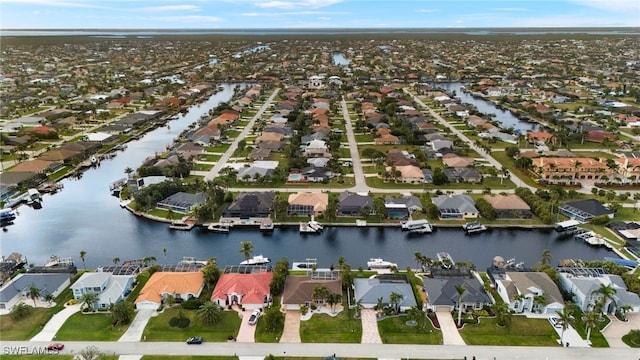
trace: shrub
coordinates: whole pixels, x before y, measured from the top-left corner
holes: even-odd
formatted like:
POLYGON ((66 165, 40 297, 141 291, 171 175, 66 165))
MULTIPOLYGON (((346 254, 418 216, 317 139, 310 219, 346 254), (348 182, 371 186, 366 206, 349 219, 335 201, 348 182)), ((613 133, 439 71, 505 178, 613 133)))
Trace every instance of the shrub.
POLYGON ((306 315, 308 311, 308 310, 307 306, 301 305, 300 307, 300 311, 302 315, 306 315))
POLYGON ((185 309, 190 310, 195 310, 199 309, 202 304, 202 303, 199 299, 195 298, 191 298, 183 302, 181 306, 185 309))
POLYGON ((477 318, 478 317, 485 316, 483 317, 489 316, 489 312, 485 310, 476 310, 473 312, 473 316, 477 318))
POLYGON ((173 327, 183 328, 187 328, 190 324, 190 320, 182 311, 180 312, 179 312, 178 316, 171 318, 169 322, 169 325, 173 327))

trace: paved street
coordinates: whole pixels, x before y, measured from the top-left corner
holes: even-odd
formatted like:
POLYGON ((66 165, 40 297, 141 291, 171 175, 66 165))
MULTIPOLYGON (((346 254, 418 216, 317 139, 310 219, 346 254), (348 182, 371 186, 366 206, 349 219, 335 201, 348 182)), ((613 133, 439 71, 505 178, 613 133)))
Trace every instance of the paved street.
POLYGON ((364 173, 362 167, 361 159, 358 151, 358 147, 353 128, 346 101, 342 98, 341 105, 342 111, 345 123, 346 134, 347 136, 352 164, 356 185, 349 190, 355 192, 367 192, 371 190, 367 185, 364 173))

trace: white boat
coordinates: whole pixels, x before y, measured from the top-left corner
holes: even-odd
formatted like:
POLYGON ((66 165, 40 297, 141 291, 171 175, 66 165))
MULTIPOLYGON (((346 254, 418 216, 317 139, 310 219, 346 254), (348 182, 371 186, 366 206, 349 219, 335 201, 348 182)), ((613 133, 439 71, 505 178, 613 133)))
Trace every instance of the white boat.
POLYGON ((4 224, 10 223, 14 220, 16 219, 16 214, 14 210, 10 208, 5 208, 0 210, 0 221, 4 224))
POLYGON ((231 224, 227 223, 212 223, 206 228, 210 231, 222 233, 228 233, 230 232, 231 224))
POLYGON ((265 264, 270 263, 270 259, 261 255, 257 255, 247 260, 242 261, 240 264, 243 265, 261 265, 265 264))
POLYGON ((175 221, 177 222, 173 222, 169 225, 169 229, 174 230, 182 230, 189 231, 196 225, 193 222, 189 223, 184 222, 180 221, 175 221))
POLYGON ((370 258, 368 262, 367 263, 368 269, 389 269, 393 267, 397 268, 397 264, 392 262, 386 261, 381 258, 370 258))
POLYGON ((409 220, 401 222, 401 229, 405 231, 409 231, 413 229, 420 229, 426 226, 427 226, 432 229, 432 225, 427 221, 429 220, 421 219, 417 220, 409 219, 409 220))
POLYGON ((308 225, 314 229, 318 232, 320 232, 324 229, 323 228, 322 224, 316 221, 315 220, 313 215, 308 223, 308 225))
POLYGON ((65 267, 72 266, 75 264, 74 263, 71 257, 62 258, 55 255, 51 255, 49 259, 44 265, 46 267, 65 267))
POLYGON ((305 234, 317 234, 320 232, 315 228, 314 228, 308 223, 302 222, 301 224, 300 222, 299 229, 300 233, 305 234))
POLYGON ((41 202, 42 198, 40 193, 37 189, 33 188, 29 188, 27 192, 26 202, 30 205, 37 203, 39 204, 41 202))
POLYGON ((440 252, 436 254, 438 261, 442 263, 442 267, 448 269, 452 268, 455 263, 454 262, 450 254, 446 252, 440 252))
POLYGON ((410 233, 415 234, 421 234, 430 233, 434 230, 433 229, 431 224, 425 224, 418 227, 413 227, 410 229, 409 230, 410 233))
POLYGON ((485 225, 478 222, 469 222, 471 223, 467 223, 462 226, 466 233, 468 234, 481 232, 487 230, 487 228, 485 225))

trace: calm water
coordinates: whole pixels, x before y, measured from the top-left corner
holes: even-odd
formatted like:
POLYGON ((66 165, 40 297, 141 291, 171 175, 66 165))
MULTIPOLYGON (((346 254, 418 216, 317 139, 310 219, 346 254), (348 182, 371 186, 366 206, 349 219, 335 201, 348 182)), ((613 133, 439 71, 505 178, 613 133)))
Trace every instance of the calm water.
POLYGON ((495 115, 494 120, 500 122, 505 129, 511 127, 524 133, 529 130, 534 131, 538 128, 538 124, 525 122, 521 121, 509 111, 499 109, 490 102, 482 99, 475 98, 468 93, 464 93, 462 89, 465 84, 458 82, 450 82, 448 83, 435 83, 431 85, 437 88, 441 88, 449 92, 456 91, 456 96, 460 97, 461 101, 464 103, 472 104, 482 113, 495 115))
POLYGON ((15 251, 27 256, 30 263, 42 266, 51 254, 73 257, 80 267, 79 253, 83 250, 87 252, 85 259, 88 268, 110 263, 115 256, 123 260, 154 256, 162 263, 177 263, 184 255, 204 259, 215 256, 221 264, 236 264, 242 260, 240 241, 253 241, 256 255, 260 253, 273 259, 286 257, 291 261, 300 261, 308 257, 317 258, 320 266, 328 266, 343 255, 354 268, 365 265, 370 257, 379 257, 396 262, 400 267, 415 266, 414 253, 418 251, 433 258, 437 252, 448 251, 455 260, 471 260, 480 268, 487 266, 494 255, 517 259, 531 265, 538 261, 543 249, 551 249, 555 260, 566 258, 601 259, 614 254, 600 248, 592 248, 570 238, 560 238, 551 231, 530 231, 496 230, 473 236, 465 236, 461 229, 440 229, 430 235, 411 237, 397 228, 327 228, 323 234, 301 236, 294 227, 278 229, 270 236, 261 235, 257 230, 233 229, 230 234, 215 234, 197 228, 190 232, 170 231, 168 225, 143 220, 120 208, 118 199, 109 195, 109 183, 125 176, 125 167, 137 168, 146 157, 163 150, 183 129, 221 101, 228 101, 233 94, 233 85, 225 85, 223 90, 204 103, 193 107, 188 114, 170 123, 170 129, 163 127, 150 132, 139 141, 128 144, 128 149, 111 160, 103 161, 100 167, 85 172, 81 180, 68 179, 63 181, 64 190, 56 195, 44 195, 43 208, 38 210, 25 206, 19 208, 20 214, 8 231, 0 233, 0 253, 5 256, 15 251), (161 251, 167 249, 166 259, 161 251))
POLYGON ((334 52, 332 55, 333 62, 335 65, 346 66, 350 64, 350 60, 344 57, 344 55, 340 52, 334 52))

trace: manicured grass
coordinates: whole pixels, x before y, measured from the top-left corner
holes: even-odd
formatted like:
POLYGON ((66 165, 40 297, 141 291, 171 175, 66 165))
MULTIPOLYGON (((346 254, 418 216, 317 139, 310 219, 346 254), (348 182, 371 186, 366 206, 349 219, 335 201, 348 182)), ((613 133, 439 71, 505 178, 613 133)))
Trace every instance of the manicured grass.
POLYGON ((228 137, 229 138, 235 138, 242 132, 238 130, 228 130, 224 132, 224 135, 228 137))
POLYGON ((141 360, 234 360, 240 357, 234 356, 182 356, 160 355, 144 355, 141 360))
POLYGON ((215 146, 213 146, 205 147, 205 152, 220 153, 224 152, 232 145, 230 144, 219 144, 215 146))
POLYGON ((222 320, 217 325, 211 326, 203 324, 197 315, 197 310, 185 310, 178 306, 163 310, 164 312, 155 317, 151 318, 142 335, 147 337, 147 341, 183 341, 192 336, 202 336, 205 342, 226 342, 229 336, 237 336, 241 324, 241 320, 237 312, 233 311, 223 311, 222 316, 222 320), (178 316, 180 310, 192 321, 188 328, 182 329, 170 326, 169 322, 171 318, 178 316))
POLYGON ((420 183, 416 184, 385 182, 380 177, 366 177, 366 181, 367 185, 377 188, 398 189, 413 189, 417 190, 432 189, 440 189, 444 190, 449 189, 482 189, 489 188, 495 191, 503 189, 512 189, 516 187, 512 181, 508 179, 503 179, 501 185, 501 178, 497 177, 488 177, 483 179, 482 183, 477 184, 465 183, 449 183, 442 185, 435 185, 431 183, 420 183))
MULTIPOLYGON (((50 360, 54 357, 53 352, 52 354, 24 355, 9 355, 3 354, 2 357, 3 360, 22 360, 26 359, 31 360, 50 360)), ((74 355, 62 355, 56 354, 55 357, 56 360, 70 360, 74 359, 74 355)), ((30 351, 32 348, 30 345, 29 347, 30 351)))
POLYGON ((213 164, 208 164, 196 163, 194 166, 194 170, 199 171, 208 171, 212 169, 215 165, 213 164))
POLYGON ((362 325, 360 319, 355 319, 353 310, 346 309, 334 317, 324 314, 314 314, 310 320, 306 321, 301 321, 300 326, 300 332, 302 343, 360 343, 362 336, 362 325))
POLYGON ((358 143, 371 142, 375 141, 374 140, 374 136, 373 135, 363 134, 357 134, 359 135, 355 135, 355 138, 358 143))
POLYGON ((50 317, 50 309, 42 308, 32 308, 29 315, 19 320, 14 320, 10 314, 0 316, 0 339, 4 341, 11 340, 28 340, 39 332, 50 317))
POLYGON ((72 314, 62 326, 56 335, 57 340, 66 341, 117 341, 124 333, 128 327, 127 325, 120 325, 116 327, 112 327, 112 317, 110 313, 79 313, 72 314))
POLYGON ((142 289, 147 282, 150 277, 150 275, 148 271, 142 271, 136 278, 135 287, 127 297, 126 300, 131 302, 135 301, 139 294, 142 289))
POLYGON ((640 348, 640 343, 637 343, 633 342, 632 336, 629 334, 627 334, 622 337, 622 341, 627 345, 630 347, 635 348, 640 348))
POLYGON ((198 160, 211 162, 215 162, 219 160, 221 157, 221 155, 213 154, 201 154, 198 156, 198 160))
POLYGON ((481 318, 478 324, 467 324, 460 330, 460 334, 467 345, 519 346, 560 346, 557 342, 557 334, 547 319, 529 319, 523 316, 513 316, 511 325, 508 327, 498 327, 496 318, 481 318))
MULTIPOLYGON (((592 329, 589 340, 591 341, 593 347, 610 347, 606 339, 599 330, 601 330, 609 324, 610 320, 608 317, 603 316, 601 320, 598 324, 598 329, 592 329)), ((572 323, 572 325, 581 336, 584 339, 586 339, 587 332, 586 328, 582 319, 583 313, 579 310, 574 311, 574 320, 572 323)))
POLYGON ((388 344, 433 344, 431 345, 441 344, 442 338, 442 334, 440 330, 437 330, 432 327, 431 322, 425 319, 426 326, 422 329, 417 326, 411 326, 405 325, 409 318, 406 316, 395 317, 387 318, 378 322, 378 328, 383 343, 388 344))
POLYGON ((515 166, 515 161, 507 156, 506 152, 492 152, 491 155, 492 157, 506 167, 520 179, 525 183, 530 186, 538 188, 541 186, 532 179, 529 171, 524 171, 519 168, 515 166))

